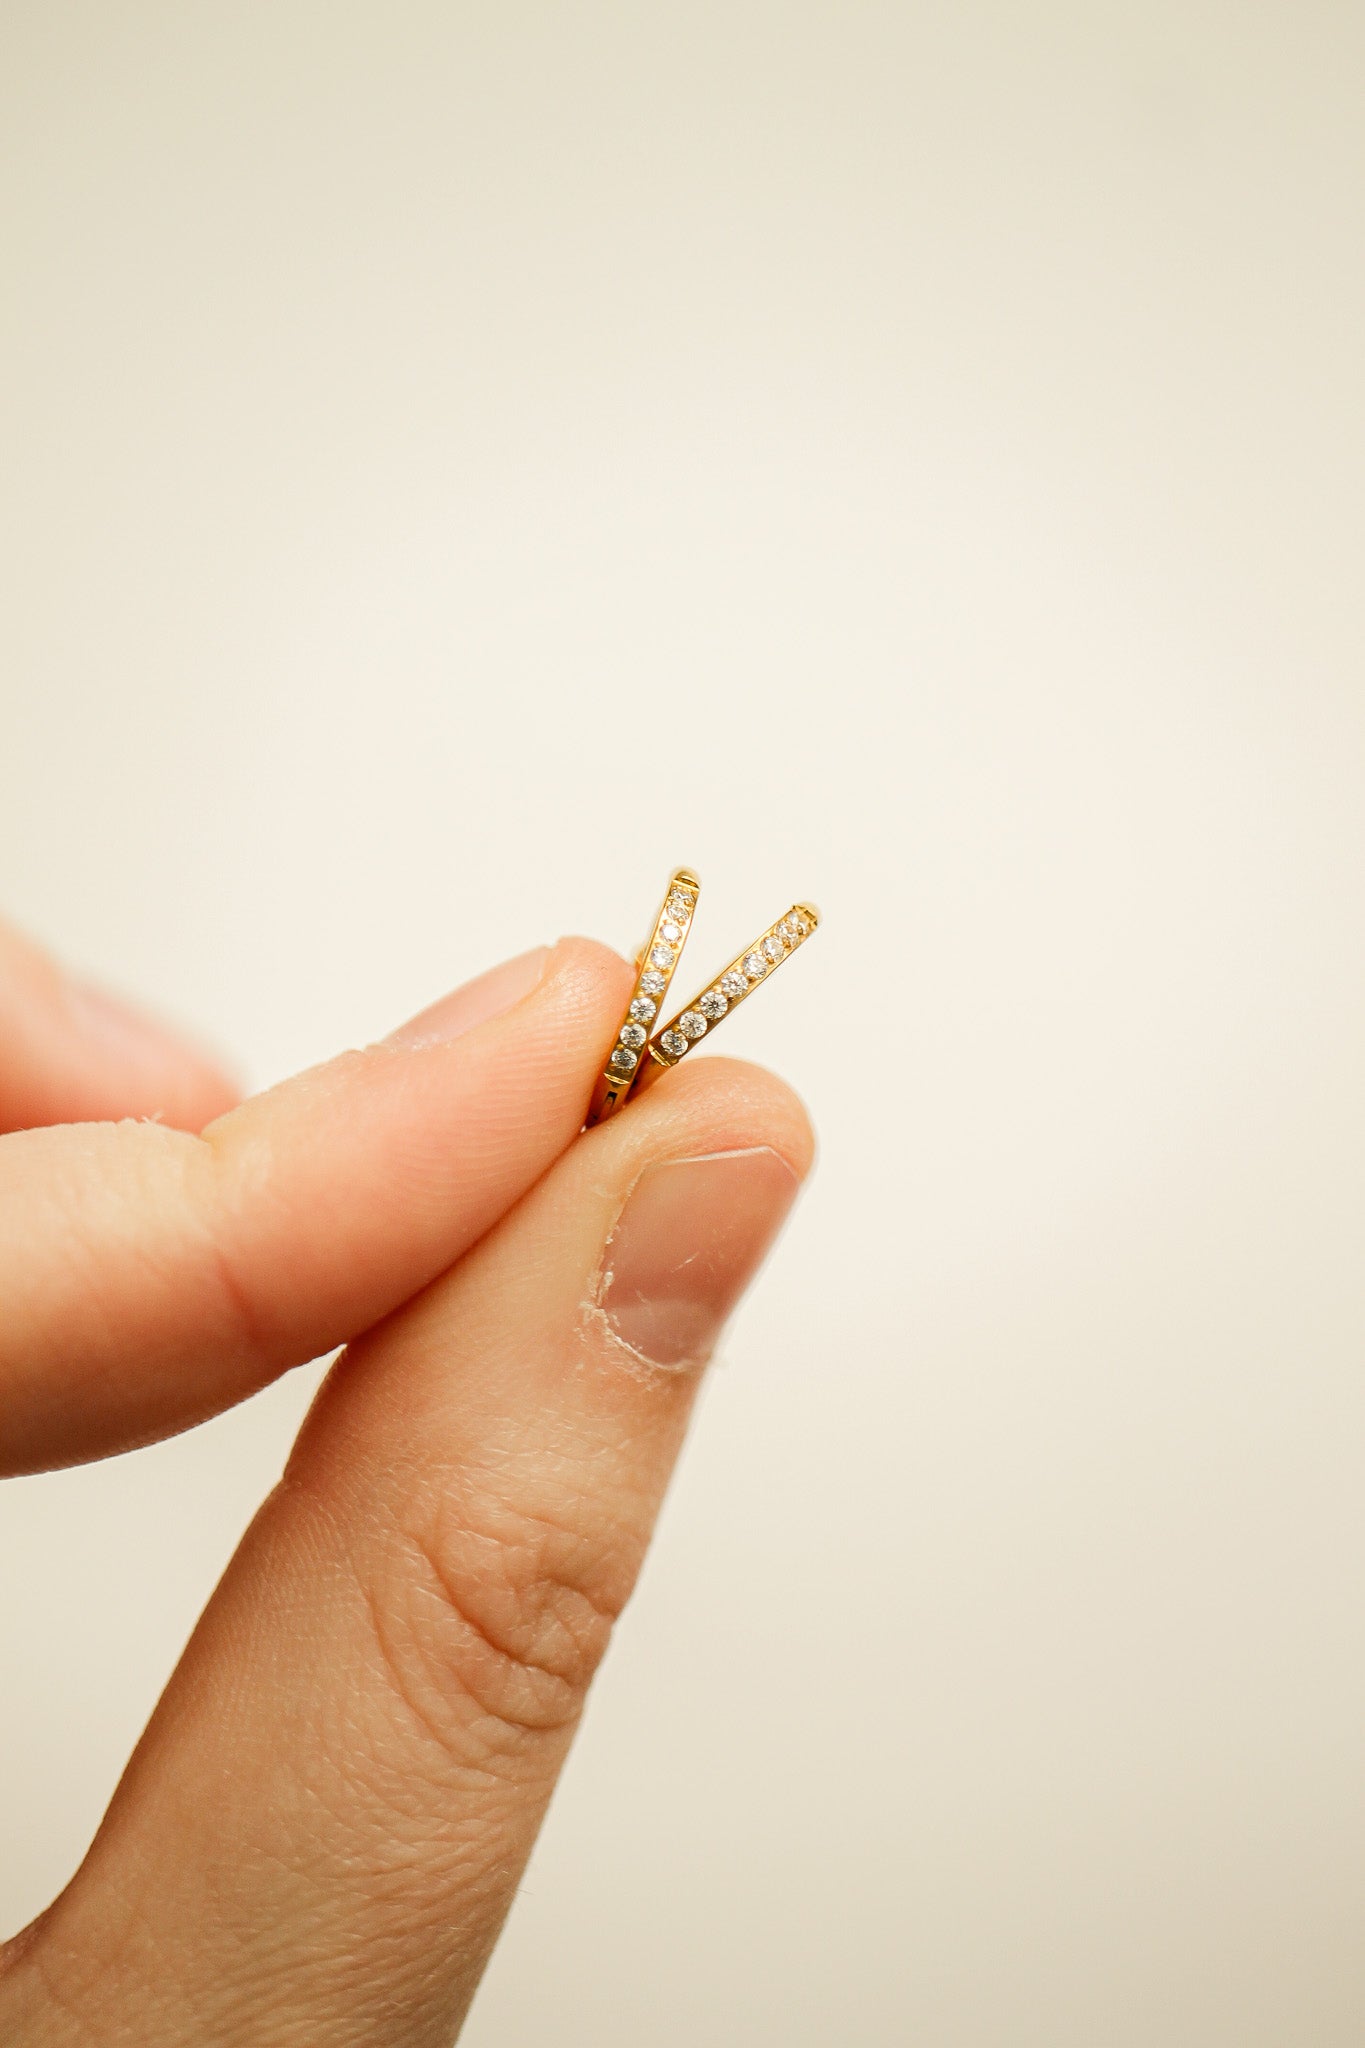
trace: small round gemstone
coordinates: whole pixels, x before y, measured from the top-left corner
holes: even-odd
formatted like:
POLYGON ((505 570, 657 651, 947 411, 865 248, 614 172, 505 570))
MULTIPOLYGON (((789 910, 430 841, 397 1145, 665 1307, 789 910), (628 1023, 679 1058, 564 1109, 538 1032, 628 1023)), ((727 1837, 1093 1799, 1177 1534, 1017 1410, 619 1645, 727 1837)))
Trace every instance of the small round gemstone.
POLYGON ((789 945, 793 945, 797 943, 799 937, 794 920, 784 919, 777 928, 779 936, 789 945))
POLYGON ((688 1039, 695 1040, 704 1035, 707 1029, 707 1019, 698 1009, 691 1009, 682 1013, 678 1021, 679 1029, 688 1039))
POLYGON ((703 993, 698 1002, 698 1008, 707 1019, 713 1021, 723 1016, 728 1008, 727 998, 718 987, 710 989, 703 993))
POLYGON ((689 899, 679 894, 669 897, 666 907, 667 915, 685 926, 690 917, 693 906, 689 899))
POLYGON ((725 996, 732 999, 742 996, 747 991, 748 983, 746 975, 737 969, 730 969, 721 978, 719 987, 725 996))
POLYGON ((681 1057, 688 1049, 689 1041, 679 1030, 670 1030, 663 1033, 659 1042, 662 1049, 674 1058, 681 1057))
POLYGON ((659 930, 660 938, 671 946, 676 948, 683 935, 682 926, 672 918, 667 918, 661 924, 659 930))
POLYGON ((638 1062, 638 1053, 625 1044, 618 1044, 613 1050, 609 1063, 613 1068, 625 1072, 632 1071, 638 1062))
POLYGON ((761 952, 755 950, 746 955, 743 961, 743 971, 750 981, 756 980, 762 977, 767 970, 768 963, 761 952))
POLYGON ((807 918, 802 913, 795 913, 790 921, 798 939, 803 939, 809 934, 811 927, 807 918))
POLYGON ((646 1025, 653 1021, 657 1011, 657 1004, 648 997, 641 996, 633 999, 629 1007, 630 1018, 636 1022, 646 1025))
POLYGON ((644 1046, 647 1036, 646 1028, 638 1022, 628 1022, 621 1028, 620 1039, 622 1044, 637 1051, 644 1046))
POLYGON ((650 953, 650 961, 657 969, 668 969, 672 967, 674 959, 674 949, 668 945, 660 943, 653 946, 650 953))
POLYGON ((782 938, 776 931, 766 937, 763 943, 763 951, 770 961, 776 963, 784 957, 786 949, 782 938))
POLYGON ((641 974, 639 985, 645 996, 657 997, 663 994, 667 985, 667 976, 651 967, 641 974))

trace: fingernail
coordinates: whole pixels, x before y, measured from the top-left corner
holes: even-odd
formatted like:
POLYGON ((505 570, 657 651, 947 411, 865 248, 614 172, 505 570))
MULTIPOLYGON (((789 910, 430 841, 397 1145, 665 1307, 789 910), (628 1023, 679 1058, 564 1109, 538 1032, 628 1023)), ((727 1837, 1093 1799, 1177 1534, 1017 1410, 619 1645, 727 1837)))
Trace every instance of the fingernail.
POLYGON ((776 1151, 763 1147, 658 1163, 647 1168, 635 1184, 606 1247, 599 1304, 615 1334, 637 1354, 663 1367, 705 1363, 728 1317, 757 1270, 790 1209, 801 1184, 795 1171, 776 1151))
POLYGON ((448 1041, 505 1012, 533 990, 540 981, 551 949, 543 946, 531 950, 486 972, 437 1002, 389 1035, 386 1044, 413 1048, 448 1041))

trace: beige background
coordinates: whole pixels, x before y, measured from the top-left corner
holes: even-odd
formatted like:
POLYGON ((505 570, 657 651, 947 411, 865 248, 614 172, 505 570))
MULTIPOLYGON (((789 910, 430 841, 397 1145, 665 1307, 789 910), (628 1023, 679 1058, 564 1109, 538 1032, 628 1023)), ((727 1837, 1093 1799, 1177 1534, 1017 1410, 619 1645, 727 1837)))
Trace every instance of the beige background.
MULTIPOLYGON (((569 927, 632 945, 668 864, 691 859, 708 882, 699 952, 719 958, 799 893, 827 911, 819 942, 727 1037, 796 1080, 823 1134, 820 1177, 711 1384, 658 1541, 466 2039, 478 2048, 928 2043, 940 2048, 1343 2048, 1365 2037, 1365 1394, 1361 537, 1365 476, 1365 16, 1341 4, 589 5, 10 5, 0 8, 2 894, 68 955, 217 1035, 258 1083, 384 1029, 473 969, 569 927)), ((0 1491, 0 1920, 17 1926, 63 1881, 208 1587, 282 1458, 312 1373, 171 1446, 0 1491)))

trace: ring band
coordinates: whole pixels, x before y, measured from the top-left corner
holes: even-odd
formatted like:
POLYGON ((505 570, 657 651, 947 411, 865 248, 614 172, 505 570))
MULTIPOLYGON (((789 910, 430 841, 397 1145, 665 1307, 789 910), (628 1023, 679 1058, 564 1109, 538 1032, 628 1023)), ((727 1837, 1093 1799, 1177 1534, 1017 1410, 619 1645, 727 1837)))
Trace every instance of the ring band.
POLYGON ((673 873, 646 943, 636 959, 636 983, 615 1043, 598 1078, 586 1120, 587 1128, 607 1119, 623 1105, 640 1073, 651 1024, 655 1023, 678 962, 696 907, 700 889, 699 879, 690 869, 680 868, 673 873))
POLYGON ((641 1085, 653 1078, 658 1068, 674 1066, 808 939, 821 922, 817 908, 807 903, 798 903, 764 932, 709 983, 687 1008, 678 1013, 647 1043, 652 1066, 641 1085))

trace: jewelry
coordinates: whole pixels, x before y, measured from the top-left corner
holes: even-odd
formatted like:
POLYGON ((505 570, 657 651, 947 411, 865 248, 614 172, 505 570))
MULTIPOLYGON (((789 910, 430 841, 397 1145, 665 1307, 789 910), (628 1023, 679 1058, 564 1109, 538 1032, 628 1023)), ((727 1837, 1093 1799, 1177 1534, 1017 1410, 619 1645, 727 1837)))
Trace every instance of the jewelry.
POLYGON ((738 956, 683 1010, 649 1040, 648 1051, 652 1062, 663 1068, 674 1066, 807 940, 821 922, 816 908, 808 903, 797 903, 738 956))
POLYGON ((595 1087, 586 1122, 588 1128, 611 1116, 622 1106, 638 1076, 650 1028, 658 1017, 695 911, 700 889, 699 878, 687 868, 674 871, 649 936, 636 960, 637 980, 615 1043, 595 1087))

